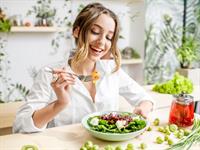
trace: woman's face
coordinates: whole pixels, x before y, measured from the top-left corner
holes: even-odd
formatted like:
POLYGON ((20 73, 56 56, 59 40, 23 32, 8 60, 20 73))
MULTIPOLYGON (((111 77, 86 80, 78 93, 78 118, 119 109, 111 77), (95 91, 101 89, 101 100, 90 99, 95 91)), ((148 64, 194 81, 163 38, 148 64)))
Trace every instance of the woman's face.
POLYGON ((115 27, 115 23, 113 19, 109 16, 105 14, 103 14, 98 17, 98 18, 92 25, 90 30, 88 36, 89 49, 88 58, 93 61, 97 61, 98 60, 103 56, 110 50, 112 43, 112 39, 114 35, 115 27))

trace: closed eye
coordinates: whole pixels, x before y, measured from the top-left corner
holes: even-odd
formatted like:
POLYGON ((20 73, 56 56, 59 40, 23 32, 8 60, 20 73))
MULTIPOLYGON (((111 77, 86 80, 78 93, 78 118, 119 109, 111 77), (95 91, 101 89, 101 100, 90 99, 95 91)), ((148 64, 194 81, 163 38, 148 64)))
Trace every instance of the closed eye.
POLYGON ((91 30, 92 33, 96 35, 99 35, 100 33, 93 30, 91 30))
POLYGON ((110 41, 112 41, 112 38, 111 38, 107 36, 106 39, 110 41))

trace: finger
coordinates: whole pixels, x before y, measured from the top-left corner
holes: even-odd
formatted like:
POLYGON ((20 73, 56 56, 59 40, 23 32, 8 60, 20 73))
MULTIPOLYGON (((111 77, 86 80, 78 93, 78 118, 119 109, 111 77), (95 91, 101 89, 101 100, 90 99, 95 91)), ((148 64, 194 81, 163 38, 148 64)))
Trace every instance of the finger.
POLYGON ((52 77, 52 83, 55 83, 58 79, 59 78, 58 74, 53 74, 52 77))
POLYGON ((63 82, 74 83, 75 81, 75 79, 74 78, 70 76, 66 76, 65 74, 60 74, 58 79, 57 82, 56 80, 57 84, 62 84, 63 82))
POLYGON ((66 73, 66 70, 64 70, 61 68, 55 68, 53 69, 52 69, 54 74, 55 74, 58 73, 56 74, 62 73, 66 73))

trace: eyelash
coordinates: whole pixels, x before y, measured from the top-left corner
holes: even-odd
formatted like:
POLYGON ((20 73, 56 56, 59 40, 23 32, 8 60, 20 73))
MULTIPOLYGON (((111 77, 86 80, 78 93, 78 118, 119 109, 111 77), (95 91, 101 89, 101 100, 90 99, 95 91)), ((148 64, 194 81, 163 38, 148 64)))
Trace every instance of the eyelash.
MULTIPOLYGON (((92 33, 96 35, 97 35, 101 34, 92 30, 91 31, 92 33)), ((112 38, 106 37, 107 40, 112 41, 112 38)))

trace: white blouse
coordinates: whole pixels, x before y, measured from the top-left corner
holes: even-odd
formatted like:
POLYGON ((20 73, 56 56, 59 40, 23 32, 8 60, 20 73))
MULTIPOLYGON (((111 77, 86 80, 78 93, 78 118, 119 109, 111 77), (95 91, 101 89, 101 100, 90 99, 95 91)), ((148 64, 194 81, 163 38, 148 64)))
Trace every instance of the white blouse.
MULTIPOLYGON (((13 127, 13 132, 21 132, 25 133, 42 131, 46 128, 76 123, 80 122, 83 117, 88 114, 98 111, 105 111, 118 110, 119 106, 119 95, 123 96, 132 105, 137 105, 144 100, 148 100, 154 103, 151 97, 145 92, 143 88, 139 85, 131 78, 121 69, 116 72, 112 73, 115 66, 114 60, 99 60, 96 64, 96 69, 100 74, 100 79, 96 83, 96 90, 95 101, 94 103, 88 91, 81 81, 77 77, 75 85, 71 86, 70 93, 71 100, 68 106, 61 112, 50 122, 42 128, 37 128, 34 124, 32 117, 34 111, 42 108, 46 106, 57 99, 55 93, 50 85, 52 78, 52 73, 45 72, 44 68, 40 70, 35 80, 30 93, 27 97, 27 102, 21 107, 17 113, 15 121, 13 127)), ((54 65, 48 66, 55 68, 61 68, 65 65, 64 61, 54 65)), ((68 71, 72 71, 70 67, 71 66, 67 66, 68 71)))

